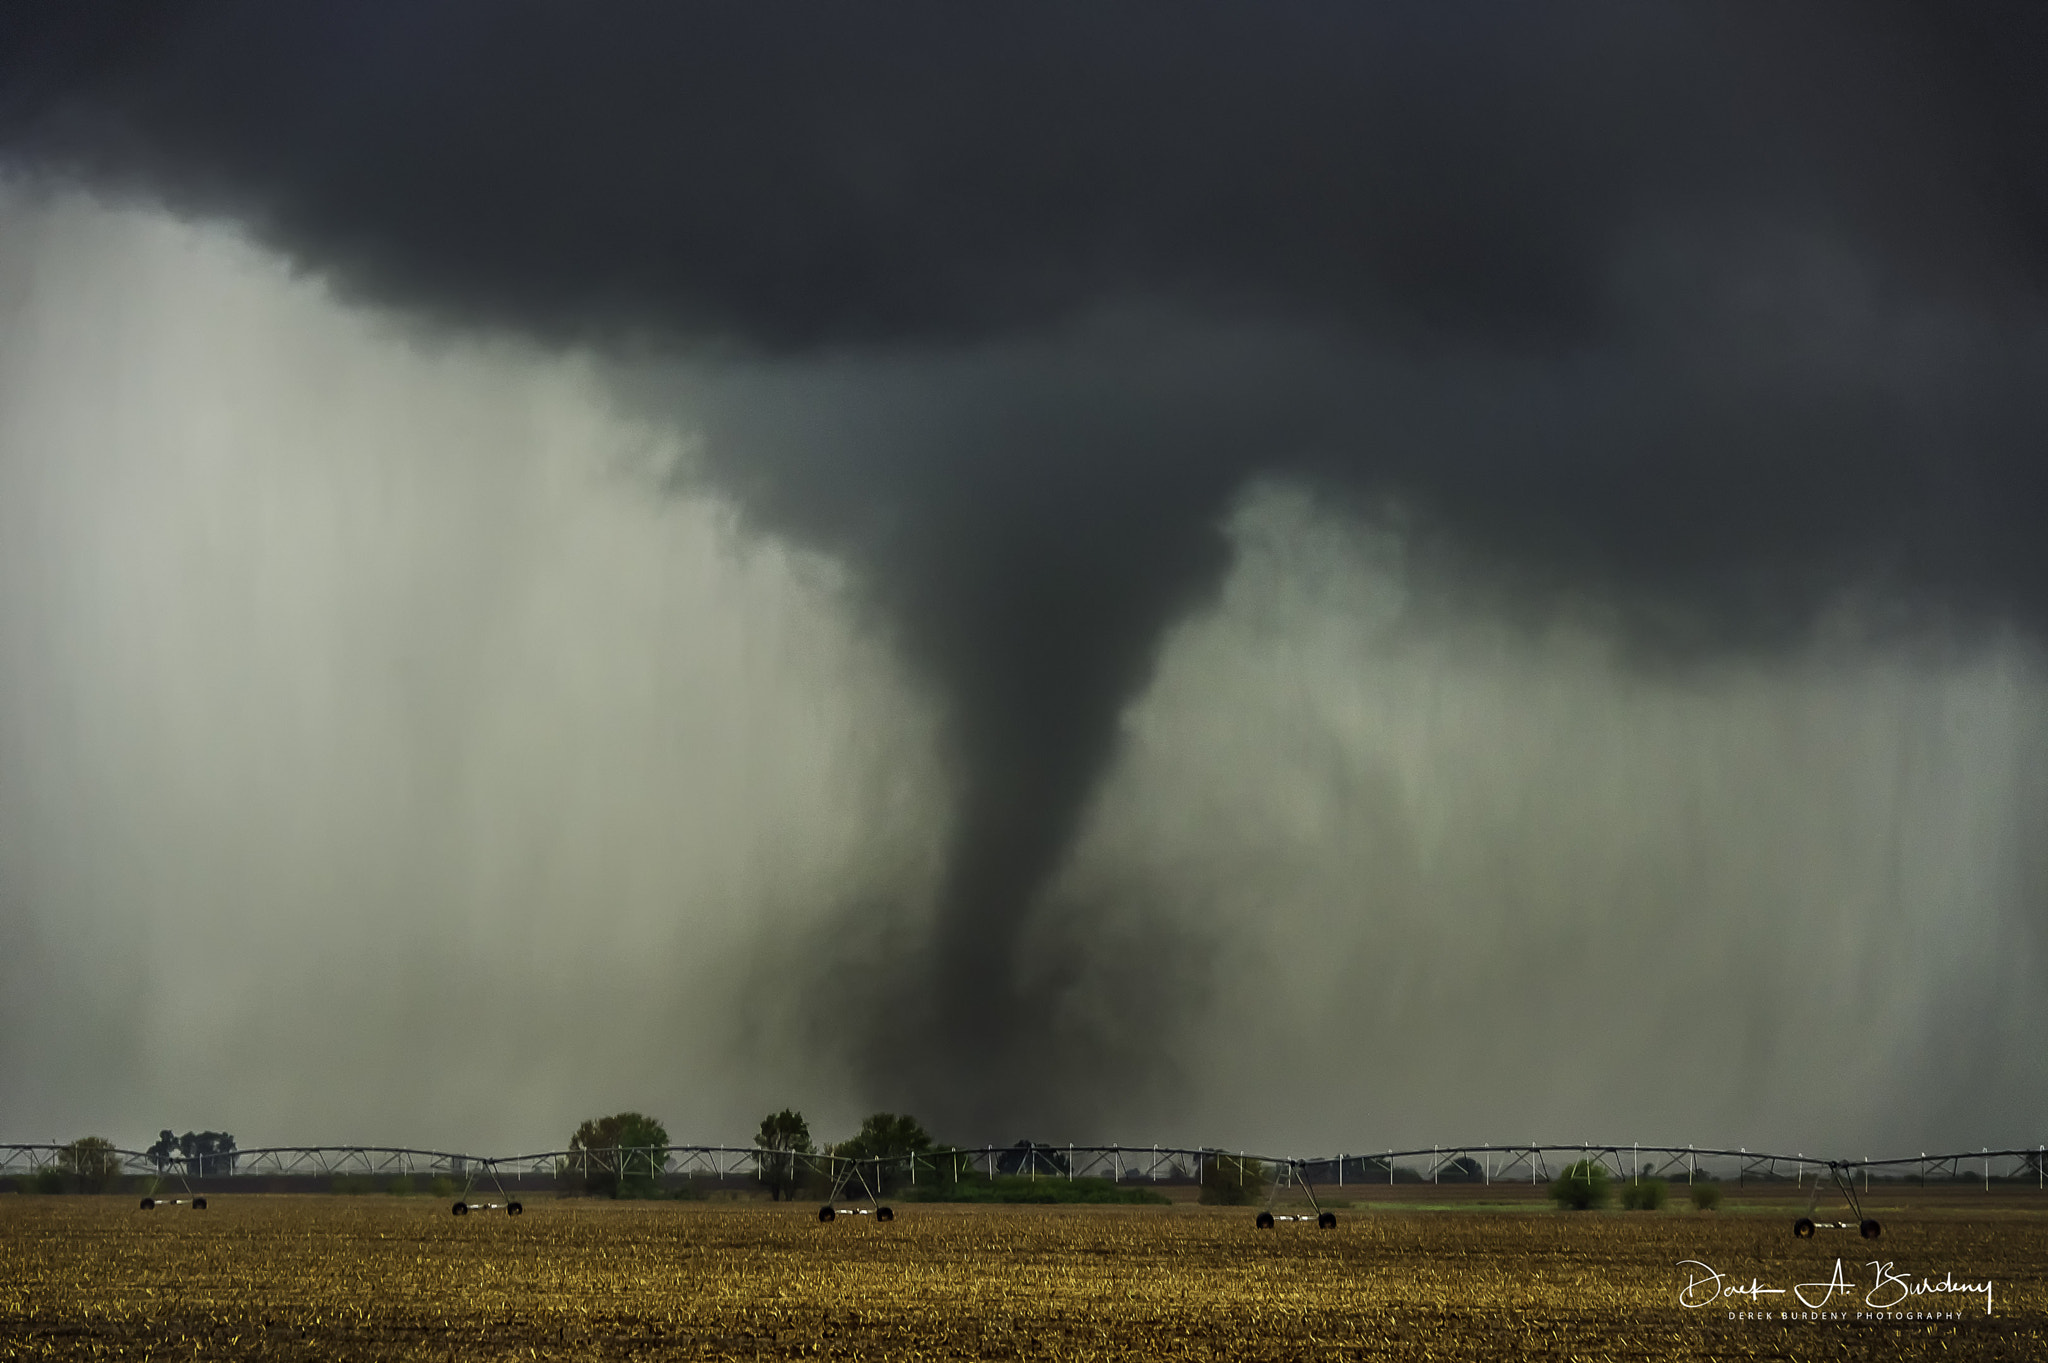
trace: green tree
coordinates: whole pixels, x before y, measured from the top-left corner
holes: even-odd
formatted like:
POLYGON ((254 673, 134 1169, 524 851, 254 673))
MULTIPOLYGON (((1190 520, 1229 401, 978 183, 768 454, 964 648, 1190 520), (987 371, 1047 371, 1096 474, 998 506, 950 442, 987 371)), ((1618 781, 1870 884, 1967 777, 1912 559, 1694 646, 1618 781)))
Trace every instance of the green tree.
POLYGON ((213 1176, 233 1173, 238 1156, 234 1136, 230 1133, 210 1131, 200 1132, 189 1131, 180 1136, 167 1129, 160 1131, 160 1139, 145 1152, 161 1173, 168 1173, 173 1164, 183 1164, 183 1172, 190 1176, 213 1176))
POLYGON ((654 1196, 658 1189, 658 1177, 666 1163, 665 1149, 670 1143, 666 1129, 658 1120, 633 1111, 583 1122, 572 1137, 569 1148, 578 1155, 571 1164, 583 1174, 585 1190, 613 1197, 654 1196))
POLYGON ((80 1191, 94 1193, 109 1191, 116 1186, 122 1174, 122 1160, 111 1141, 97 1136, 87 1136, 77 1139, 64 1147, 61 1158, 62 1166, 76 1181, 80 1191))
POLYGON ((150 1146, 145 1153, 157 1167, 159 1174, 168 1173, 172 1162, 180 1157, 179 1140, 175 1133, 169 1129, 163 1129, 157 1142, 150 1146))
POLYGON ((911 1115, 879 1112, 867 1117, 857 1135, 833 1149, 832 1154, 860 1162, 858 1170, 877 1194, 899 1185, 908 1179, 911 1157, 929 1154, 933 1148, 932 1138, 911 1115))
POLYGON ((762 1152, 757 1158, 757 1179, 770 1190, 772 1200, 794 1199, 800 1186, 802 1167, 800 1157, 814 1153, 814 1146, 805 1120, 799 1112, 788 1108, 763 1118, 754 1140, 762 1152))

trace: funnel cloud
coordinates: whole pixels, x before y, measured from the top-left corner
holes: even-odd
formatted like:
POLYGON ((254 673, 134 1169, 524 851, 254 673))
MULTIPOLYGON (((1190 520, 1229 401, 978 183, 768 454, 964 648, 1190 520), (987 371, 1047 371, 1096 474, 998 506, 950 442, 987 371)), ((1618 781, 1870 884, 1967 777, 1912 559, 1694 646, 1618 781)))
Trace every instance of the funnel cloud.
MULTIPOLYGON (((948 1139, 1132 1135, 1131 1124, 1226 1143, 1626 1137, 1549 1125, 1592 1117, 1675 1141, 1918 1141, 1965 1113, 1978 1143, 2026 1140, 2043 1070, 2015 1040, 2042 1019, 2043 436, 2048 419, 2048 118, 2038 97, 2048 15, 2021 3, 1102 6, 618 6, 446 3, 399 7, 223 5, 131 22, 51 8, 0 28, 7 410, 13 694, 0 901, 30 960, 60 960, 79 921, 133 945, 264 882, 306 915, 220 938, 238 981, 311 944, 363 942, 306 887, 346 884, 425 934, 391 971, 337 951, 335 991, 383 990, 431 1036, 494 979, 549 995, 522 1045, 532 1106, 596 1101, 565 1037, 634 999, 620 1085, 695 1038, 685 1093, 727 1131, 797 1087, 844 1111, 910 1108, 948 1139), (118 828, 137 869, 67 846, 55 828, 118 828), (596 947, 575 923, 620 913, 659 948, 596 947), (1322 1087, 1313 1111, 1268 1112, 1262 1092, 1322 1087), (184 774, 217 741, 254 755, 184 774), (287 831, 277 781, 311 792, 287 831)), ((146 1016, 128 984, 22 965, 12 1009, 79 1008, 80 1064, 146 1087, 155 1034, 278 1014, 258 993, 170 989, 190 1016, 146 1016)), ((95 1112, 63 1062, 13 1051, 6 1084, 54 1111, 95 1112)), ((409 1033, 325 1026, 371 1072, 409 1033)), ((266 1115, 310 1110, 273 1079, 218 1080, 266 1115)))

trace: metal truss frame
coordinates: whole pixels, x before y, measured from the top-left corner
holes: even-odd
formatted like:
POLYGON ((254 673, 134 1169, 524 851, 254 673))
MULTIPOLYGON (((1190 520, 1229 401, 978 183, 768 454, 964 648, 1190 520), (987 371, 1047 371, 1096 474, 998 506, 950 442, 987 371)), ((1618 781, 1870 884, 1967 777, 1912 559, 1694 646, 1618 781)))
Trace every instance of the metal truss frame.
MULTIPOLYGON (((914 1184, 970 1175, 998 1176, 1008 1156, 1022 1178, 1106 1178, 1114 1182, 1197 1182, 1217 1162, 1263 1166, 1281 1184, 1347 1187, 1396 1182, 1401 1171, 1422 1182, 1547 1182, 1566 1165, 1590 1160, 1616 1179, 1696 1177, 1710 1169, 1739 1180, 1816 1180, 1835 1173, 1928 1182, 2019 1181, 2030 1175, 2048 1189, 2048 1146, 1951 1152, 1885 1159, 1832 1160, 1817 1156, 1719 1148, 1579 1143, 1559 1144, 1433 1146, 1304 1158, 1204 1147, 1098 1145, 946 1147, 904 1156, 855 1159, 823 1153, 793 1155, 749 1146, 687 1144, 610 1150, 555 1150, 504 1157, 404 1147, 350 1146, 264 1146, 209 1157, 231 1166, 204 1177, 229 1180, 266 1177, 450 1177, 466 1184, 527 1176, 754 1176, 766 1157, 788 1158, 840 1189, 859 1183, 879 1188, 886 1174, 914 1184)), ((67 1169, 68 1146, 54 1143, 0 1143, 0 1177, 67 1169)), ((124 1175, 197 1178, 184 1157, 161 1161, 141 1151, 118 1149, 124 1175)))

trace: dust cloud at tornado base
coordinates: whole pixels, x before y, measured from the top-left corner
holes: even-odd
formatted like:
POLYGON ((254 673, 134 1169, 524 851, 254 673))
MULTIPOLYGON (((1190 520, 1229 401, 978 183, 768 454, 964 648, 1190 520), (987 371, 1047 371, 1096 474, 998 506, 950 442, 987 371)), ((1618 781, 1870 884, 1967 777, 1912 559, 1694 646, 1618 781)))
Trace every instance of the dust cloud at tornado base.
MULTIPOLYGON (((898 1103, 858 1026, 901 983, 943 873, 949 788, 937 705, 895 654, 845 565, 757 533, 715 494, 674 490, 704 436, 622 402, 602 362, 432 335, 327 302, 319 286, 221 230, 81 201, 13 202, 0 262, 0 556, 0 811, 5 1107, 54 1126, 19 1138, 225 1125, 248 1143, 356 1139, 502 1150, 555 1144, 580 1115, 631 1105, 662 1114, 677 1139, 740 1140, 768 1107, 803 1105, 825 1133, 898 1103)), ((1722 1140, 1851 1152, 2027 1140, 2041 1065, 1998 1041, 2041 1024, 2042 666, 2020 636, 1868 630, 1853 598, 1797 650, 1652 663, 1631 655, 1600 611, 1521 618, 1407 552, 1398 514, 1375 517, 1279 478, 1243 490, 1223 526, 1232 566, 1214 597, 1169 631, 1066 864, 1020 933, 1025 988, 1045 1003, 1047 1052, 1074 1066, 1100 1048, 1131 1083, 1048 1116, 1066 1128, 941 1136, 1191 1140, 1309 1151, 1436 1140, 1722 1140)))

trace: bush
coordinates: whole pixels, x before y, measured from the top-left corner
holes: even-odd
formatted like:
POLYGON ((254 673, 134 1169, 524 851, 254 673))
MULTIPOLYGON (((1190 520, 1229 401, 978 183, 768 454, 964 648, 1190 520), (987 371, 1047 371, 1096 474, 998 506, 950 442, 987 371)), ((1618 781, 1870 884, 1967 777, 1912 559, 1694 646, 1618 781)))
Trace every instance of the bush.
POLYGON ((1691 1185, 1690 1198, 1693 1206, 1699 1211, 1713 1211, 1720 1205, 1721 1191, 1718 1183, 1698 1182, 1691 1185))
POLYGON ((62 1172, 54 1168, 44 1168, 33 1177, 32 1192, 43 1194, 63 1194, 66 1190, 66 1181, 62 1172))
POLYGON ((386 1187, 386 1192, 394 1196, 408 1196, 414 1193, 415 1187, 413 1179, 407 1175, 400 1175, 390 1180, 386 1187))
POLYGON ((430 1195, 437 1199, 445 1199, 454 1197, 460 1190, 455 1180, 446 1176, 437 1176, 432 1179, 428 1186, 430 1195))
POLYGON ((369 1176, 335 1175, 330 1179, 330 1189, 333 1193, 345 1195, 362 1195, 371 1193, 377 1190, 375 1180, 369 1176))
POLYGON ((1610 1196, 1609 1180, 1605 1168, 1596 1161, 1582 1160, 1566 1168, 1550 1186, 1550 1196, 1561 1208, 1571 1210, 1588 1210, 1605 1206, 1610 1196))
POLYGON ((1623 1185, 1621 1198, 1624 1209, 1631 1210, 1654 1211, 1661 1209, 1666 1202, 1667 1186, 1664 1180, 1657 1178, 1642 1178, 1623 1185))
POLYGON ((1242 1206, 1264 1201, 1272 1177, 1269 1170, 1257 1159, 1216 1154, 1205 1161, 1201 1173, 1199 1200, 1203 1205, 1226 1206, 1242 1206))

